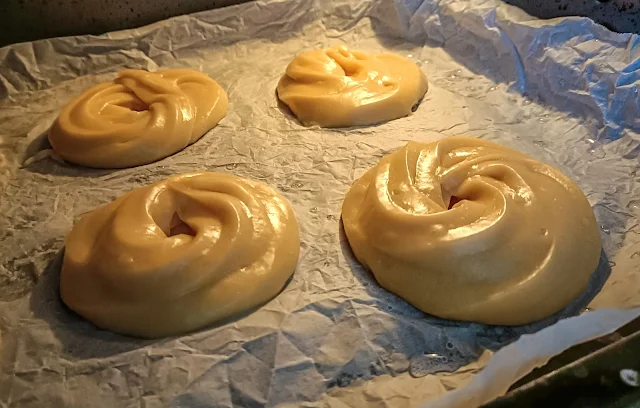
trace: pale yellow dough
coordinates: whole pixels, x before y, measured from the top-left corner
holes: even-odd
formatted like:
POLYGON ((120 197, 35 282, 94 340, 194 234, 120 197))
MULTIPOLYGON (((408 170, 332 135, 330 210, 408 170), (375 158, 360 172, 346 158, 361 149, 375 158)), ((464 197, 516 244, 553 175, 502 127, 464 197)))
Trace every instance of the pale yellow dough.
POLYGON ((216 125, 226 115, 228 104, 227 94, 215 81, 203 73, 188 69, 175 69, 155 73, 139 70, 122 70, 114 81, 100 84, 89 89, 74 99, 65 106, 49 132, 49 140, 53 148, 61 157, 70 162, 90 167, 103 168, 126 168, 150 163, 170 156, 196 141, 216 125))
POLYGON ((521 325, 544 318, 560 310, 585 290, 591 275, 597 267, 601 250, 599 229, 588 201, 575 183, 556 169, 500 145, 469 137, 451 137, 429 144, 411 142, 401 149, 385 157, 352 186, 344 201, 342 215, 346 235, 357 259, 370 270, 381 285, 425 312, 443 318, 501 325, 521 325))
POLYGON ((230 175, 214 173, 192 173, 172 177, 161 182, 134 190, 114 201, 85 215, 73 229, 67 240, 60 282, 61 297, 68 307, 100 327, 119 333, 149 338, 181 334, 259 306, 279 293, 295 269, 299 253, 299 238, 298 225, 289 203, 280 195, 264 184, 230 175))
POLYGON ((390 53, 370 54, 358 51, 351 51, 343 46, 311 51, 298 55, 289 65, 277 88, 277 93, 280 100, 287 105, 304 126, 317 125, 324 127, 344 127, 373 124, 387 121, 409 115, 414 107, 426 93, 428 88, 426 77, 415 63, 406 57, 390 53))

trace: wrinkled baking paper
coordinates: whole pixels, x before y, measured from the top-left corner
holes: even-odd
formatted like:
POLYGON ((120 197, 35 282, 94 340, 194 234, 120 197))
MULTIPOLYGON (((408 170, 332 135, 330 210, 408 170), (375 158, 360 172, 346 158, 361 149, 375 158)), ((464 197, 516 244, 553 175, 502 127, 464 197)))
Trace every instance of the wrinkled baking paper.
POLYGON ((609 332, 640 314, 640 267, 638 156, 640 48, 635 35, 614 34, 582 17, 540 21, 496 0, 396 0, 328 1, 288 0, 251 3, 179 17, 134 30, 25 43, 0 49, 0 244, 0 405, 8 407, 258 407, 398 407, 417 406, 450 391, 438 406, 475 406, 504 392, 518 377, 568 346, 609 332), (353 259, 340 226, 340 207, 350 185, 382 156, 413 140, 426 141, 461 134, 494 140, 557 166, 577 181, 590 200, 602 229, 603 257, 587 293, 558 315, 527 327, 507 328, 439 320, 425 315, 385 291, 353 259), (57 288, 64 238, 81 215, 132 189, 178 173, 199 170, 226 172, 263 181, 283 193, 292 203, 301 226, 301 259, 293 279, 276 299, 247 316, 177 338, 145 341, 100 331, 62 306, 57 288), (123 67, 150 69, 189 67, 208 73, 229 92, 229 115, 200 141, 170 158, 145 166, 122 170, 92 170, 63 164, 51 153, 43 136, 59 110, 70 98, 89 86, 110 79, 123 67), (421 66, 431 82, 429 92, 414 115, 377 126, 338 130, 301 127, 274 98, 278 79, 296 52, 342 43, 370 52, 388 50, 408 56, 421 66), (549 325, 538 342, 525 337, 491 357, 492 351, 549 325), (610 308, 549 326, 559 318, 579 314, 587 305, 589 309, 610 308))

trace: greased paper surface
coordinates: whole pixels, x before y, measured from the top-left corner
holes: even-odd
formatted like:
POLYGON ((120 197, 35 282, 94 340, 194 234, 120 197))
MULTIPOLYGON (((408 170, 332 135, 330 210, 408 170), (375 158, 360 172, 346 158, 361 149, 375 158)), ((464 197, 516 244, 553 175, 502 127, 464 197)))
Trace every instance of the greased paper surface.
POLYGON ((640 263, 640 195, 638 190, 640 47, 637 36, 611 33, 583 18, 540 21, 495 0, 317 1, 290 0, 252 3, 175 18, 139 29, 94 36, 73 37, 20 44, 0 49, 0 319, 0 402, 7 406, 241 407, 266 406, 355 406, 400 407, 427 403, 450 389, 460 388, 439 401, 440 406, 475 406, 503 392, 520 376, 568 346, 611 331, 639 314, 640 263), (439 320, 426 316, 377 286, 371 275, 356 264, 340 228, 340 207, 348 187, 381 157, 412 140, 425 141, 460 133, 503 143, 557 167, 578 182, 593 206, 602 231, 604 255, 587 293, 556 317, 522 328, 501 328, 439 320), (155 341, 138 340, 100 331, 62 307, 57 288, 64 239, 80 215, 128 191, 178 173, 207 170, 231 173, 265 182, 290 199, 301 226, 301 258, 293 279, 278 297, 252 314, 190 335, 155 341), (89 86, 111 78, 122 68, 164 69, 181 67, 199 69, 212 77, 229 93, 229 115, 203 139, 172 157, 150 165, 124 170, 92 170, 58 163, 42 136, 65 102, 89 86), (295 53, 341 43, 368 52, 390 51, 411 57, 429 78, 429 92, 414 115, 377 126, 337 130, 301 127, 277 102, 274 88, 295 53), (521 334, 535 332, 561 318, 575 314, 585 307, 620 309, 592 312, 544 329, 534 341, 524 337, 490 359, 491 351, 514 341, 521 334), (490 360, 487 370, 475 375, 490 360))

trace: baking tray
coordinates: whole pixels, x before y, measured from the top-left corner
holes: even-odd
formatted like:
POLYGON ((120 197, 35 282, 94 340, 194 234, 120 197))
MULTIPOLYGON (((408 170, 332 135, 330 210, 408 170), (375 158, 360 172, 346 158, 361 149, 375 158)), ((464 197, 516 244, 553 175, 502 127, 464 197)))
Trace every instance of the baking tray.
POLYGON ((484 406, 484 408, 529 407, 539 407, 543 405, 588 408, 626 408, 637 407, 640 401, 640 319, 636 319, 611 335, 573 347, 552 359, 547 365, 535 370, 512 386, 508 394, 484 406))
POLYGON ((0 49, 0 158, 1 162, 0 271, 2 303, 0 310, 0 403, 28 406, 201 406, 215 400, 218 406, 416 406, 423 402, 465 407, 483 404, 503 393, 523 374, 571 346, 611 333, 637 316, 639 274, 638 193, 635 189, 638 150, 637 37, 612 33, 584 18, 541 21, 494 0, 320 1, 282 0, 250 3, 174 18, 145 27, 97 36, 68 37, 14 45, 0 49), (578 181, 592 204, 601 227, 604 253, 589 291, 556 316, 526 327, 508 328, 444 321, 421 313, 378 286, 372 276, 354 261, 339 225, 341 200, 353 181, 385 155, 411 140, 428 141, 458 133, 500 142, 554 165, 578 181), (181 172, 198 170, 226 172, 264 181, 290 199, 301 224, 301 261, 292 280, 278 297, 251 315, 186 336, 147 342, 100 331, 62 306, 55 286, 65 237, 79 216, 129 190, 181 172), (185 150, 158 163, 117 171, 87 170, 59 163, 49 157, 42 137, 64 102, 89 86, 112 78, 121 67, 152 69, 192 67, 213 76, 227 91, 231 102, 228 116, 211 132, 185 150), (410 56, 427 73, 431 89, 414 115, 377 126, 339 130, 303 128, 278 105, 274 89, 287 64, 301 50, 344 44, 371 52, 390 51, 410 56), (476 387, 490 375, 490 386, 476 387))

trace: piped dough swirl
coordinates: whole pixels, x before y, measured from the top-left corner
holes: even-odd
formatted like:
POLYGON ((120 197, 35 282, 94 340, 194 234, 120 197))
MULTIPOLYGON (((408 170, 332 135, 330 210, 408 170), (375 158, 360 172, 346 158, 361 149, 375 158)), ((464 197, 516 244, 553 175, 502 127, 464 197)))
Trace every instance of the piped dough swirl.
POLYGON ((152 338, 184 333, 258 306, 277 295, 294 271, 299 253, 299 235, 297 222, 289 204, 284 198, 264 184, 230 175, 215 173, 192 173, 172 177, 161 182, 134 190, 112 202, 85 215, 75 226, 67 240, 60 281, 61 297, 67 306, 99 327, 123 334, 152 338))
POLYGON ((426 77, 415 63, 406 57, 389 53, 373 54, 357 51, 352 51, 343 46, 311 51, 299 55, 289 64, 277 87, 278 98, 289 107, 303 125, 318 125, 322 127, 344 127, 373 124, 387 121, 409 115, 427 91, 428 87, 426 77))
POLYGON ((565 307, 586 288, 591 275, 597 267, 601 250, 599 230, 592 209, 579 187, 559 171, 518 152, 490 142, 466 137, 449 137, 433 143, 409 143, 401 149, 385 157, 354 184, 346 196, 342 211, 344 227, 350 245, 357 259, 372 272, 382 286, 427 313, 444 318, 502 325, 526 324, 549 316, 565 307))
POLYGON ((215 81, 203 73, 188 69, 175 69, 154 73, 141 70, 122 70, 114 81, 100 84, 87 90, 65 106, 49 132, 49 140, 53 148, 61 157, 70 162, 90 167, 103 168, 123 168, 146 164, 168 157, 195 142, 216 125, 227 113, 228 101, 226 93, 215 81))

